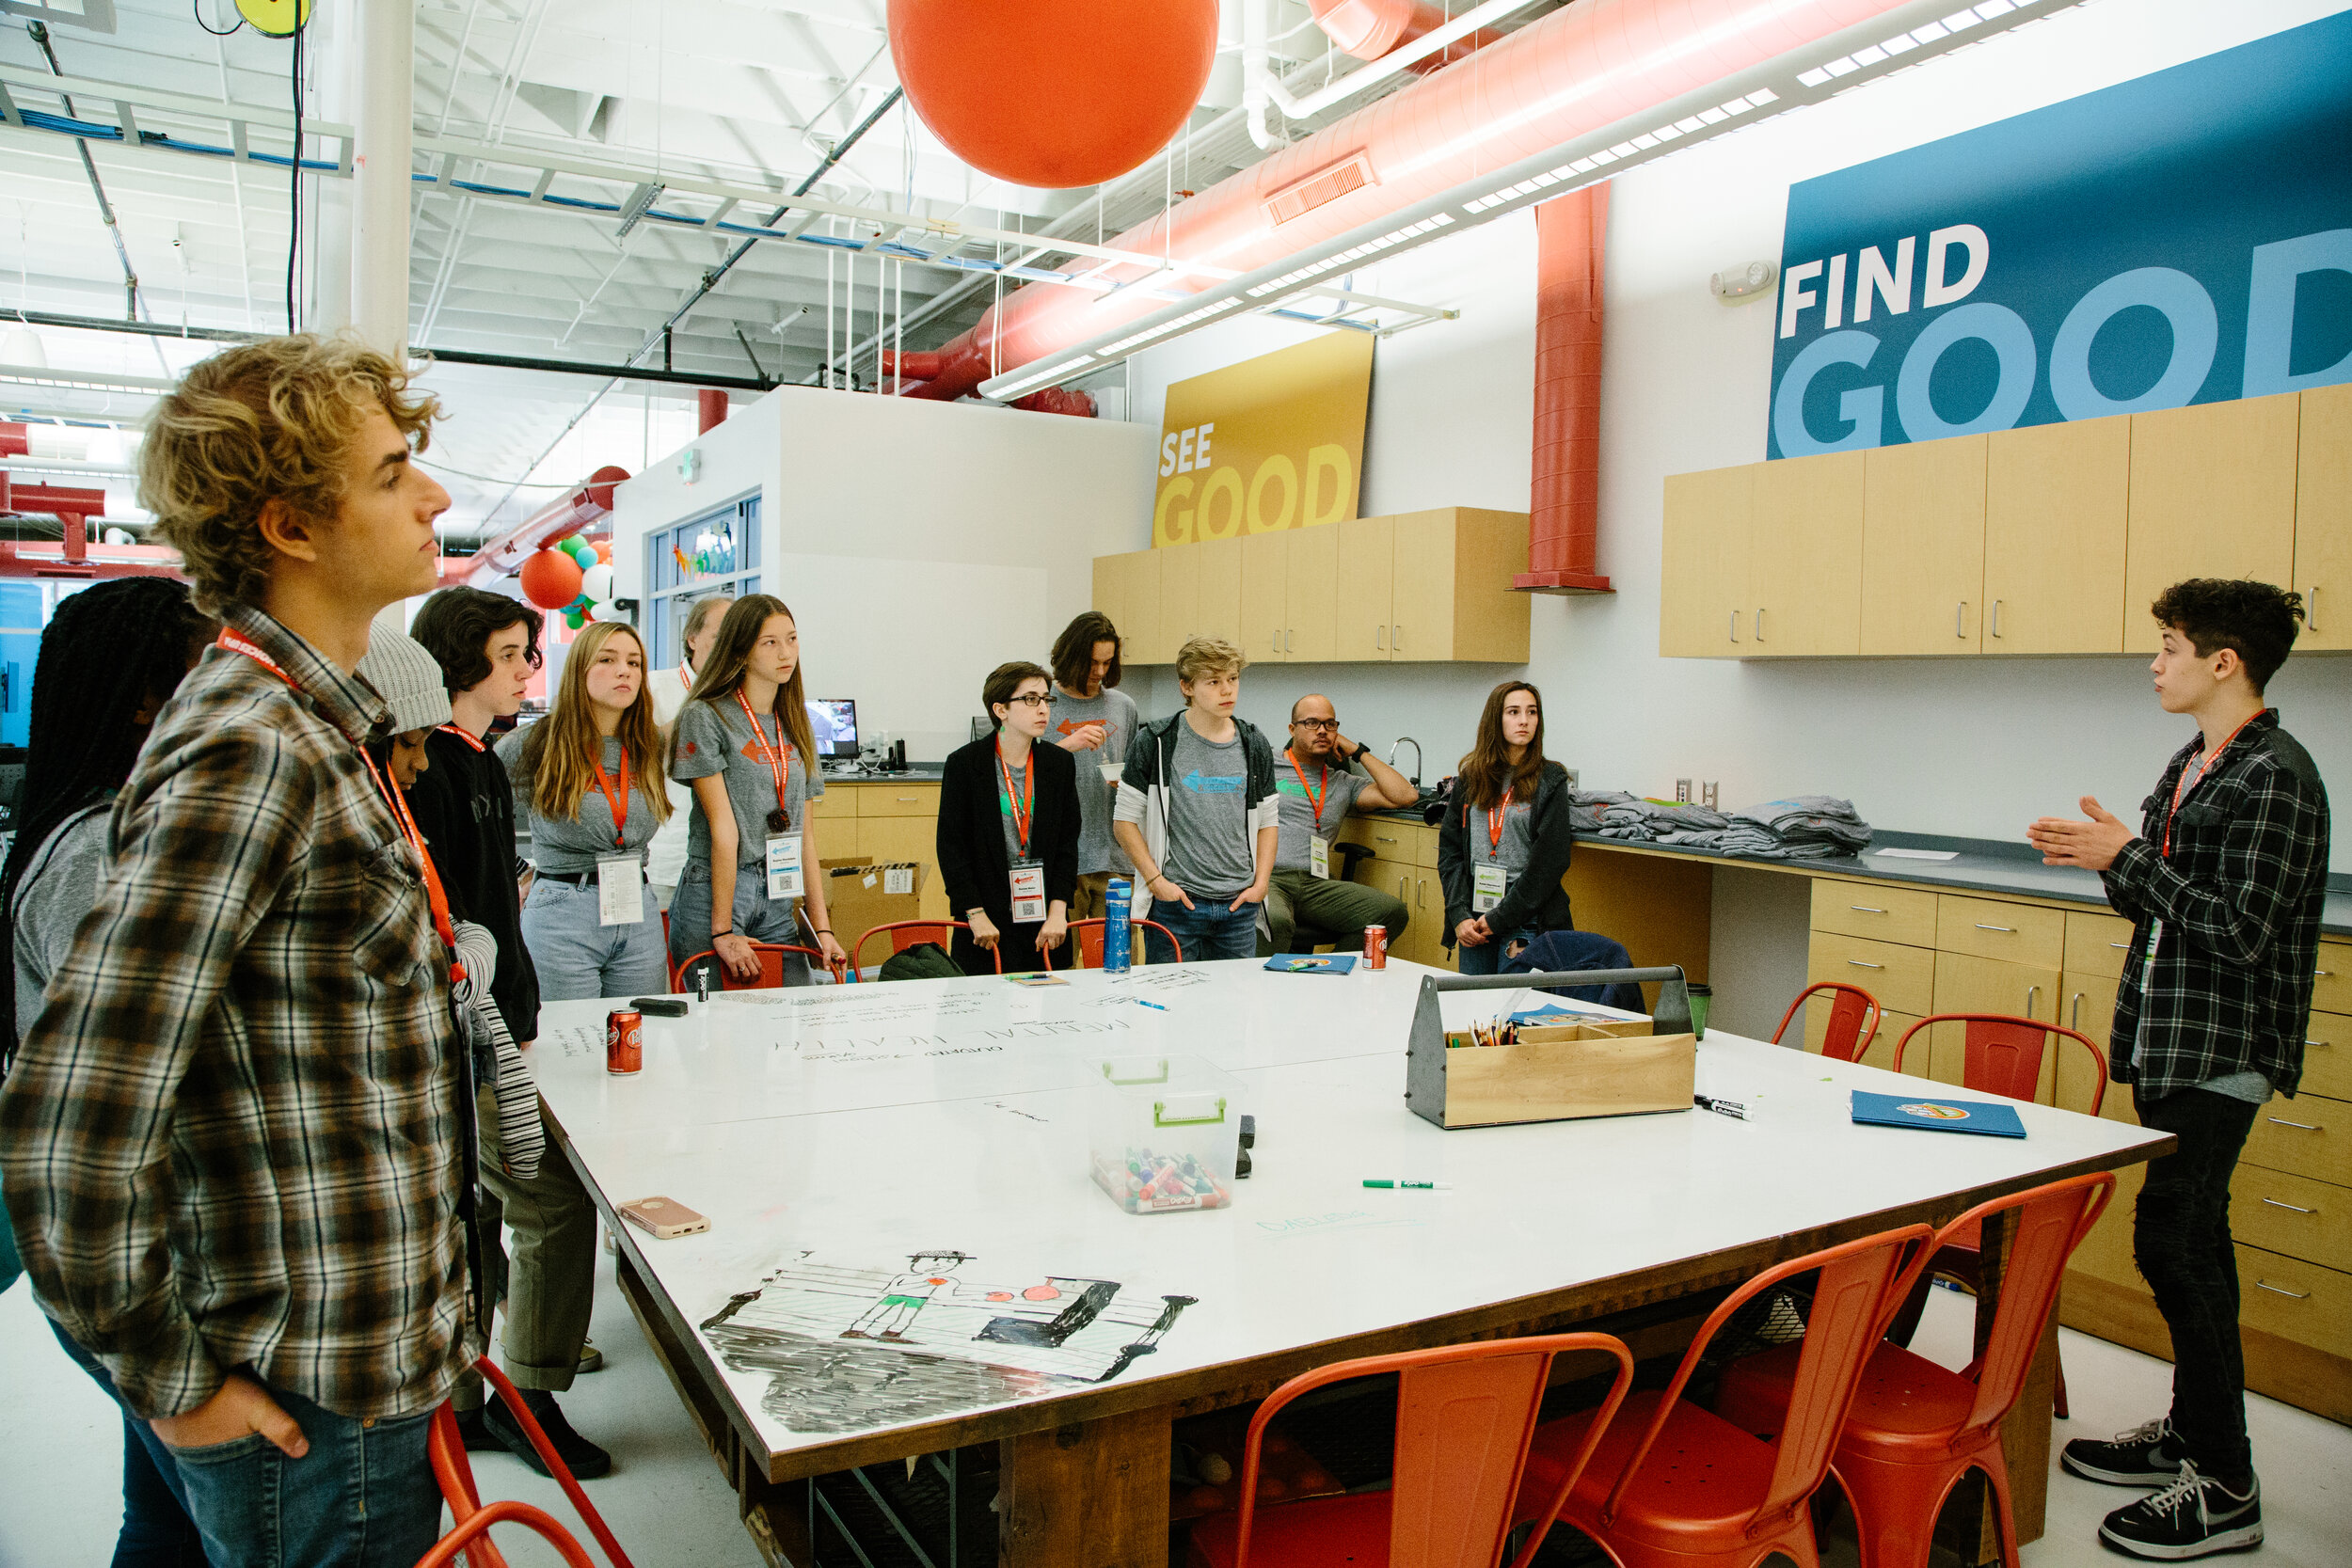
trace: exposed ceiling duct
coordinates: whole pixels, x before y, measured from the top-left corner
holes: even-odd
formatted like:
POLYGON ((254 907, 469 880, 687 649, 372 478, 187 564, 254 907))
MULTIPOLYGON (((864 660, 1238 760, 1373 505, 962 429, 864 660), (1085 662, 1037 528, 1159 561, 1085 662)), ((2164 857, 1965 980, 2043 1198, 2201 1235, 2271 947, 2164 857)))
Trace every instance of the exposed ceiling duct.
MULTIPOLYGON (((990 383, 990 395, 1016 396, 1062 376, 1009 373, 1077 344, 1101 344, 1066 367, 1073 374, 1243 304, 1257 309, 1362 255, 1418 241, 1462 220, 1435 207, 1466 183, 1530 164, 1534 177, 1468 204, 1481 219, 1531 198, 1542 186, 1582 184, 1682 136, 1698 137, 1759 107, 1809 100, 1972 38, 2072 4, 1991 0, 1936 20, 1937 6, 1889 0, 1589 0, 1558 11, 1273 155, 1118 238, 1116 248, 1184 257, 1244 274, 1223 286, 1185 277, 1171 286, 1216 296, 1190 312, 1136 288, 1102 295, 1025 287, 940 350, 938 373, 907 394, 951 401, 990 383), (1545 174, 1535 163, 1565 146, 1667 109, 1680 117, 1620 150, 1602 145, 1574 166, 1545 174), (1708 108, 1696 101, 1778 63, 1794 63, 1775 89, 1708 108), (1359 230, 1375 236, 1340 258, 1323 252, 1359 230), (1119 330, 1150 316, 1161 328, 1122 338, 1119 330), (1264 276, 1295 260, 1307 262, 1293 277, 1264 276), (1377 229, 1392 220, 1403 227, 1384 238, 1377 229)), ((1123 281, 1146 274, 1132 267, 1107 274, 1123 281)))

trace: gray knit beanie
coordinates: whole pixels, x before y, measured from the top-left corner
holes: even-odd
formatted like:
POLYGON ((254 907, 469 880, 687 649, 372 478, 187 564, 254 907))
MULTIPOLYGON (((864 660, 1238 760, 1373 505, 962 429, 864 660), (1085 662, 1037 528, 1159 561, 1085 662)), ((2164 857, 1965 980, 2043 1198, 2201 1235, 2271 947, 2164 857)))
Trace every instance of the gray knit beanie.
POLYGON ((382 697, 391 712, 391 730, 395 735, 434 727, 451 721, 452 709, 440 665, 422 645, 400 630, 378 622, 372 629, 369 650, 357 666, 357 673, 382 697))

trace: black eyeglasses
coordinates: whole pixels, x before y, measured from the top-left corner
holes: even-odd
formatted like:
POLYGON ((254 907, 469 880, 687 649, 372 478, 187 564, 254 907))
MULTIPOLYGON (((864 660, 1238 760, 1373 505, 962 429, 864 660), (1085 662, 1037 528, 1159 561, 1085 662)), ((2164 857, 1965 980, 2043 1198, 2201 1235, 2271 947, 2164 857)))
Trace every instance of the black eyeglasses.
POLYGON ((1009 705, 1025 705, 1050 709, 1056 705, 1057 699, 1052 693, 1027 693, 1014 696, 1009 701, 1009 705))
POLYGON ((1336 718, 1328 720, 1316 719, 1295 720, 1292 721, 1293 727, 1312 730, 1327 730, 1335 733, 1341 728, 1336 718))

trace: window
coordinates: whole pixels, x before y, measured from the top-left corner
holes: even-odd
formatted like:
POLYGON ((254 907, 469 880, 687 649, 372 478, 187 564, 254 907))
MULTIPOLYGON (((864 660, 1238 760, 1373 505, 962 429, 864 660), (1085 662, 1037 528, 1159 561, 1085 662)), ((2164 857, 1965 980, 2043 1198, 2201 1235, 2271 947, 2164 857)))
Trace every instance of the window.
POLYGON ((760 592, 760 497, 754 495, 685 523, 652 532, 645 541, 647 598, 643 624, 655 664, 667 668, 680 660, 680 633, 691 603, 715 594, 734 597, 760 592))

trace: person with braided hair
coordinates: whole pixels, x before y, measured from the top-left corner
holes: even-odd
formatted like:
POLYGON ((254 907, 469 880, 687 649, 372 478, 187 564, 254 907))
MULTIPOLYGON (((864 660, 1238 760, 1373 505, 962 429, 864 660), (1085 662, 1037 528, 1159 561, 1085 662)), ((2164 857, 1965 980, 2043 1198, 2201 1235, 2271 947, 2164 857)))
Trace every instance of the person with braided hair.
MULTIPOLYGON (((0 988, 0 1056, 13 1062, 21 1026, 38 1014, 46 987, 97 898, 114 796, 128 778, 156 716, 217 629, 196 610, 184 584, 162 578, 142 578, 102 582, 63 599, 42 636, 35 669, 21 824, 0 874, 0 922, 13 963, 14 987, 0 988)), ((113 1560, 115 1566, 200 1563, 204 1554, 172 1456, 149 1425, 123 1408, 122 1522, 113 1560)), ((99 1360, 53 1322, 52 1327, 66 1353, 114 1399, 114 1384, 99 1360)), ((18 1273, 11 1227, 0 1222, 0 1291, 18 1273)))

